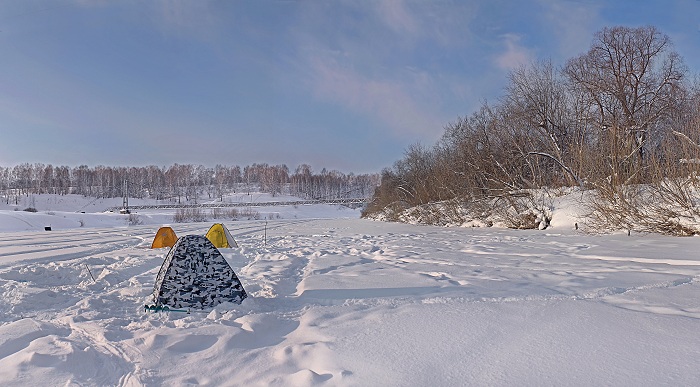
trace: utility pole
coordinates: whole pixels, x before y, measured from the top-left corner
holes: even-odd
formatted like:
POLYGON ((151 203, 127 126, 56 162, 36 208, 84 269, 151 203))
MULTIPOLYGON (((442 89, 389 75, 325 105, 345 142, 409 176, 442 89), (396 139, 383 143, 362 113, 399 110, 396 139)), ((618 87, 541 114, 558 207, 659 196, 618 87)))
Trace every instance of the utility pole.
POLYGON ((128 206, 128 180, 124 178, 123 185, 123 194, 124 192, 123 201, 123 205, 121 211, 120 209, 120 213, 127 214, 131 213, 130 212, 128 206))

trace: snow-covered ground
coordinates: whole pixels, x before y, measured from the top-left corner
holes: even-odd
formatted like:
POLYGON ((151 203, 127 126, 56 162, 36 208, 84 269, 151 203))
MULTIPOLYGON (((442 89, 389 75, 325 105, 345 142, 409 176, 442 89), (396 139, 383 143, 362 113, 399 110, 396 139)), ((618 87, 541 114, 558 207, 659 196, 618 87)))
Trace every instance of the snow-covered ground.
MULTIPOLYGON (((172 385, 291 386, 322 385, 342 386, 569 385, 700 385, 700 239, 645 235, 584 236, 569 226, 574 222, 554 217, 550 230, 517 231, 492 228, 444 228, 360 220, 356 210, 340 210, 333 206, 303 206, 276 209, 281 218, 225 222, 241 248, 221 250, 251 296, 240 305, 224 304, 208 312, 178 313, 143 312, 167 249, 149 249, 159 223, 171 223, 165 214, 141 214, 146 223, 128 226, 122 215, 69 213, 47 208, 35 214, 7 209, 0 216, 0 274, 0 385, 172 385), (43 231, 44 219, 54 220, 52 231, 43 231), (84 217, 81 225, 73 216, 84 217)), ((170 224, 178 235, 204 234, 213 222, 170 224)))
MULTIPOLYGON (((61 230, 75 228, 110 227, 120 227, 138 224, 145 225, 166 225, 174 222, 175 209, 148 209, 135 211, 129 216, 110 211, 123 205, 123 198, 87 198, 80 195, 42 195, 21 196, 16 204, 12 199, 8 203, 4 200, 0 200, 0 232, 27 230, 43 231, 47 226, 54 230, 61 230), (24 210, 29 208, 37 209, 35 213, 24 210)), ((259 220, 313 218, 359 218, 360 210, 338 205, 298 205, 294 206, 264 206, 236 207, 236 211, 254 213, 259 220)), ((272 196, 265 193, 254 192, 229 195, 223 198, 223 203, 252 204, 275 202, 291 202, 304 200, 293 196, 272 196)), ((130 206, 174 204, 173 201, 144 200, 131 198, 128 202, 130 206)), ((219 222, 232 219, 211 217, 212 209, 205 208, 200 210, 209 220, 219 222)), ((201 198, 198 203, 216 203, 220 201, 201 198)), ((252 218, 241 215, 239 219, 252 218)), ((229 209, 223 208, 222 213, 229 209)))

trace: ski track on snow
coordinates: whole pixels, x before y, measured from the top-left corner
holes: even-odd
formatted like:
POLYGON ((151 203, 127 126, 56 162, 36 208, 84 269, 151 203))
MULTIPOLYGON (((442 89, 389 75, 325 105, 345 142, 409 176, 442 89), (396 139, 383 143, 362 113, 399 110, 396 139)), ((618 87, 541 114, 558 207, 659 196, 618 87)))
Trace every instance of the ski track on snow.
MULTIPOLYGON (((378 318, 368 312, 388 307, 392 310, 434 305, 472 306, 496 304, 524 304, 549 305, 574 302, 597 303, 640 313, 700 319, 700 304, 693 302, 671 304, 655 301, 660 293, 700 286, 700 261, 683 256, 645 256, 643 247, 634 247, 629 239, 631 253, 606 252, 606 239, 549 235, 541 233, 470 230, 383 224, 357 220, 297 220, 291 221, 237 222, 227 226, 242 248, 221 250, 251 296, 241 305, 224 305, 211 311, 187 314, 143 313, 166 249, 149 249, 155 226, 139 226, 119 229, 71 230, 54 233, 7 233, 0 243, 0 337, 16 337, 0 343, 0 369, 19 370, 46 367, 67 384, 122 385, 225 384, 233 380, 240 385, 362 385, 359 370, 334 360, 333 348, 347 344, 343 339, 327 335, 329 320, 344 324, 364 318, 378 318), (223 353, 232 353, 250 372, 215 360, 200 373, 201 359, 215 359, 223 353), (350 312, 339 315, 339 307, 350 312)), ((205 234, 209 224, 174 225, 177 236, 193 233, 205 234)), ((19 371, 4 371, 8 381, 26 375, 19 371)))

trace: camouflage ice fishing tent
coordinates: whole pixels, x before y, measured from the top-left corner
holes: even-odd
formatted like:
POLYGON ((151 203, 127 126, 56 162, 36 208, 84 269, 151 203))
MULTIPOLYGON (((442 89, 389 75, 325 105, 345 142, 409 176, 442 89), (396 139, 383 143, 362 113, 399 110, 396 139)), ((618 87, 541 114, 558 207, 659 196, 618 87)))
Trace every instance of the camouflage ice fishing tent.
POLYGON ((188 235, 179 238, 167 255, 156 278, 153 295, 153 301, 156 307, 165 306, 176 308, 192 308, 199 309, 212 307, 224 302, 241 303, 247 296, 240 281, 230 266, 218 250, 206 237, 198 235, 188 235))
POLYGON ((212 225, 209 230, 206 234, 206 238, 210 240, 215 247, 220 248, 237 248, 238 244, 228 230, 222 223, 217 223, 212 225))
POLYGON ((167 247, 171 247, 177 242, 177 237, 174 231, 171 227, 164 226, 157 231, 151 246, 152 249, 159 248, 167 247))

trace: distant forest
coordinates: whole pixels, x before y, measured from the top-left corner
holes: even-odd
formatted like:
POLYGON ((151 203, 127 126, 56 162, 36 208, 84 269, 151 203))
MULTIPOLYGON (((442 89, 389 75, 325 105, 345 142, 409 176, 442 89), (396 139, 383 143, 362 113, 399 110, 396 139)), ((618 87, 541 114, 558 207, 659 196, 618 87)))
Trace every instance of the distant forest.
POLYGON ((700 84, 697 75, 691 75, 682 58, 674 49, 670 38, 652 26, 605 28, 595 34, 589 50, 557 66, 546 60, 512 70, 502 97, 491 103, 484 102, 480 109, 447 125, 440 141, 432 147, 414 145, 407 149, 403 158, 382 172, 381 184, 364 216, 379 215, 397 220, 410 209, 437 203, 450 204, 451 213, 457 205, 475 218, 500 213, 503 220, 518 228, 539 227, 535 221, 546 216, 547 204, 533 195, 533 189, 570 187, 593 192, 589 206, 592 218, 605 227, 688 235, 700 233, 700 174, 700 84))
POLYGON ((314 174, 310 165, 302 164, 291 173, 286 165, 253 164, 246 167, 217 165, 213 168, 200 165, 176 164, 166 167, 149 166, 143 167, 116 167, 102 166, 90 167, 82 165, 75 168, 38 163, 33 164, 25 163, 12 167, 0 167, 0 191, 8 203, 19 195, 42 194, 76 194, 99 198, 123 197, 128 188, 128 196, 134 198, 147 198, 180 202, 192 202, 204 196, 210 199, 216 199, 235 191, 256 189, 274 195, 287 194, 307 199, 367 198, 372 195, 380 179, 379 174, 348 174, 324 169, 314 174))

